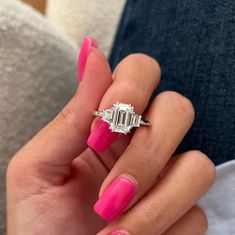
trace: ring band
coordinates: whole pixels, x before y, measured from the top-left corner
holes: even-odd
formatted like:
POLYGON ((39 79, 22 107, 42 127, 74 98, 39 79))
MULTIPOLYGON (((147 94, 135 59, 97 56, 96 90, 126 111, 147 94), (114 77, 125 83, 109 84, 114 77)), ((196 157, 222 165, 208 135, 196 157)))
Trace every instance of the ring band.
POLYGON ((94 111, 93 114, 94 116, 102 118, 102 120, 108 123, 109 123, 110 127, 109 127, 112 132, 122 133, 125 134, 129 133, 132 128, 135 127, 140 127, 141 125, 145 126, 149 126, 151 125, 149 121, 145 119, 140 115, 136 114, 134 111, 134 107, 130 104, 126 104, 117 102, 117 103, 113 105, 113 107, 109 109, 105 109, 102 111, 94 111))

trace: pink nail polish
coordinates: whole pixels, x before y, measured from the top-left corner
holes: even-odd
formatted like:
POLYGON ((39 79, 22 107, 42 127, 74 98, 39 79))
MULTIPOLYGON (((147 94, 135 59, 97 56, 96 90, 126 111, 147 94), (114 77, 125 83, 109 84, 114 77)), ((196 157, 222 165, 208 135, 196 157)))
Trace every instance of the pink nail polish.
POLYGON ((78 64, 78 81, 82 81, 83 75, 85 70, 87 59, 91 50, 92 47, 98 48, 98 44, 96 40, 94 39, 89 37, 85 37, 82 44, 79 55, 78 64))
POLYGON ((109 235, 127 235, 127 233, 120 231, 116 231, 114 232, 113 232, 109 235))
POLYGON ((136 184, 131 180, 125 177, 118 177, 112 182, 97 201, 94 206, 94 211, 107 221, 111 222, 114 219, 123 211, 134 196, 136 191, 136 184))
POLYGON ((98 152, 104 152, 114 141, 118 136, 118 133, 114 132, 112 132, 109 128, 109 124, 100 119, 92 131, 87 141, 87 143, 90 147, 98 152))

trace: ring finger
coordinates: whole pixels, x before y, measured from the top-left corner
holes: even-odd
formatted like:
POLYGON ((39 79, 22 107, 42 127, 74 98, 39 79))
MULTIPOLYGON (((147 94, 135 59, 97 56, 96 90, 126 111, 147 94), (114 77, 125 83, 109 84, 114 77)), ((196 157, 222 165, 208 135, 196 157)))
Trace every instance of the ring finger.
MULTIPOLYGON (((160 68, 158 64, 155 60, 148 56, 141 54, 133 54, 128 56, 118 64, 114 72, 113 77, 113 83, 106 92, 103 97, 99 107, 99 110, 107 109, 112 107, 112 105, 118 101, 122 103, 131 104, 135 107, 135 113, 142 114, 148 104, 151 95, 154 90, 157 86, 159 82, 160 78, 160 68)), ((113 148, 108 151, 104 154, 100 154, 107 150, 110 146, 117 138, 118 134, 109 130, 109 125, 105 122, 100 119, 95 118, 92 127, 91 133, 89 137, 87 142, 89 146, 97 152, 102 159, 106 166, 110 169, 113 165, 116 160, 116 158, 112 162, 111 156, 118 155, 122 150, 126 148, 126 144, 122 145, 119 144, 117 148, 113 148)), ((129 143, 126 139, 124 143, 129 143)))
POLYGON ((147 119, 151 121, 152 125, 149 127, 137 129, 128 147, 116 163, 102 185, 100 192, 100 198, 96 203, 94 208, 96 212, 106 220, 111 221, 126 209, 132 205, 146 193, 156 182, 157 178, 172 155, 193 122, 194 114, 193 108, 191 102, 186 98, 175 92, 164 92, 156 97, 146 115, 147 119))

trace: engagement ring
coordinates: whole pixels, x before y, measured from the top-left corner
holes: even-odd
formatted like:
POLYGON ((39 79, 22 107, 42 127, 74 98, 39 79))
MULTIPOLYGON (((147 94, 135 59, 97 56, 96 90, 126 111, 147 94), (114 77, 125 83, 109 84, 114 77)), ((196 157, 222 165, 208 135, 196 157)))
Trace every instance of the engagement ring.
POLYGON ((110 127, 109 127, 112 132, 116 132, 125 134, 129 133, 132 128, 135 127, 140 127, 140 125, 149 126, 150 126, 150 122, 149 121, 144 119, 141 115, 136 114, 134 111, 134 107, 130 104, 126 104, 117 102, 117 103, 113 105, 113 107, 109 109, 105 109, 102 111, 97 111, 93 112, 94 116, 102 118, 102 120, 108 123, 109 123, 110 127))

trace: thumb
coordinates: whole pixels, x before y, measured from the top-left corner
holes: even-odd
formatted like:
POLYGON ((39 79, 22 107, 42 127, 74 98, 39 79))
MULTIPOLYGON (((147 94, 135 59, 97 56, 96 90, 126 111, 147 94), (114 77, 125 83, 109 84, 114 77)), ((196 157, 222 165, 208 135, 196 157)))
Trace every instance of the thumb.
POLYGON ((57 115, 58 116, 42 130, 17 154, 16 159, 20 154, 20 161, 30 162, 36 167, 45 165, 48 166, 65 166, 71 163, 73 159, 79 155, 86 147, 86 141, 90 132, 90 128, 93 118, 92 112, 97 109, 102 98, 105 92, 112 82, 111 71, 107 61, 103 54, 97 49, 97 45, 93 39, 85 38, 80 52, 79 61, 79 77, 80 83, 75 95, 61 112, 57 115))

